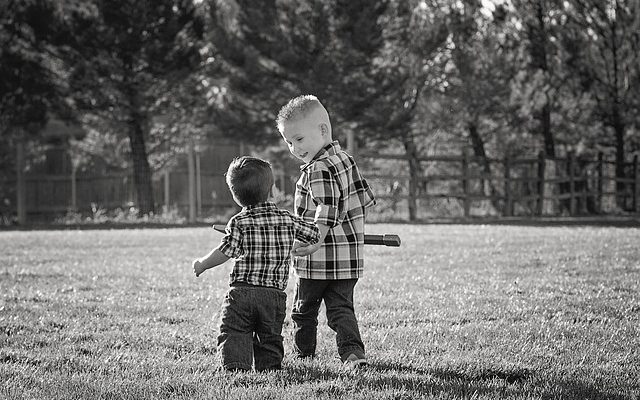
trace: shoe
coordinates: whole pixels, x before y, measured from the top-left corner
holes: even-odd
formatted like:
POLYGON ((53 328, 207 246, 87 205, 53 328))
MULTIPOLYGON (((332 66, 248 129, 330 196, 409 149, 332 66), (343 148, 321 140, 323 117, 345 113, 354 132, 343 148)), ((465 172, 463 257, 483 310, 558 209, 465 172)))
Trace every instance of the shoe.
POLYGON ((343 365, 348 368, 354 369, 366 366, 367 362, 366 357, 360 357, 352 352, 343 362, 343 365))

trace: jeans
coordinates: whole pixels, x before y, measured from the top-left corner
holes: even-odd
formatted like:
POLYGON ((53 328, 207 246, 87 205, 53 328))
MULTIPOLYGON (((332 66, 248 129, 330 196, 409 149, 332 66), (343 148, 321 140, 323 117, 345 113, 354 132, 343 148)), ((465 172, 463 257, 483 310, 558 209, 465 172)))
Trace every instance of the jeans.
POLYGON ((259 371, 280 369, 284 354, 282 330, 286 312, 286 294, 281 290, 267 287, 251 286, 232 286, 226 294, 222 307, 220 331, 218 338, 218 349, 224 370, 250 370, 255 360, 255 369, 259 371))
POLYGON ((340 280, 316 280, 299 278, 296 283, 295 298, 292 313, 292 319, 294 326, 294 349, 300 358, 315 356, 318 315, 321 302, 325 301, 326 313, 329 327, 336 332, 336 341, 339 355, 343 362, 352 352, 360 357, 364 357, 364 349, 354 311, 353 292, 358 279, 340 280))

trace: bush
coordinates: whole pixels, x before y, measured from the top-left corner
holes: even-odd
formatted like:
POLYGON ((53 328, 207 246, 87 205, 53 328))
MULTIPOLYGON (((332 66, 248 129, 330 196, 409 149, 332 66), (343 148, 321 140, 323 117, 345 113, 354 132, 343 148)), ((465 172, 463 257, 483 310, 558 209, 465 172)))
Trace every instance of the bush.
POLYGON ((131 205, 126 208, 117 208, 113 210, 108 210, 99 206, 95 203, 92 203, 90 214, 84 214, 80 212, 73 211, 69 211, 63 216, 55 219, 54 224, 69 225, 86 225, 112 223, 119 224, 142 224, 146 223, 161 224, 174 224, 178 225, 186 222, 186 218, 181 214, 177 207, 164 207, 161 213, 157 214, 151 213, 140 216, 137 208, 131 205))

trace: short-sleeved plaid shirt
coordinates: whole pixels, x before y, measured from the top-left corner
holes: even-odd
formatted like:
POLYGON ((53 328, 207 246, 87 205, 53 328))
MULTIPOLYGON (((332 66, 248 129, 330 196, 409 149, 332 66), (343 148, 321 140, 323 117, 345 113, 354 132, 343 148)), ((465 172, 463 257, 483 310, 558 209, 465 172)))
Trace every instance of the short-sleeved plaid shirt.
POLYGON ((285 210, 277 208, 275 204, 269 202, 265 202, 254 206, 245 207, 237 214, 232 217, 227 224, 224 236, 218 249, 226 256, 237 259, 230 275, 230 282, 240 282, 260 286, 272 287, 284 290, 287 284, 291 262, 291 252, 294 240, 312 244, 318 242, 320 234, 315 224, 307 222, 285 210))
POLYGON ((375 204, 374 196, 367 182, 361 175, 353 158, 342 150, 338 142, 334 141, 323 148, 312 161, 301 167, 301 175, 296 185, 295 204, 295 213, 306 221, 312 221, 327 225, 331 228, 319 250, 309 256, 296 258, 294 264, 298 276, 302 278, 326 280, 333 279, 355 279, 362 275, 364 263, 363 256, 365 209, 375 204))

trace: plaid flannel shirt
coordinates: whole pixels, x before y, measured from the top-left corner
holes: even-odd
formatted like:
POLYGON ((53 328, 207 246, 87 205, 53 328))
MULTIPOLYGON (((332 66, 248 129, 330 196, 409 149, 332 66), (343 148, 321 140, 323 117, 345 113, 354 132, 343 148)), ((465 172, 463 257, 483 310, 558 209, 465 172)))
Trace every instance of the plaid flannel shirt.
POLYGON ((225 229, 225 234, 218 249, 227 256, 236 259, 234 267, 230 275, 230 282, 241 282, 253 285, 271 287, 284 290, 287 284, 291 262, 291 252, 294 240, 312 244, 318 242, 320 234, 315 224, 307 222, 285 210, 280 209, 270 202, 265 202, 254 206, 245 207, 230 219, 225 229))
POLYGON ((294 264, 298 276, 302 278, 326 280, 337 279, 353 279, 361 277, 364 264, 363 256, 365 209, 375 204, 374 196, 367 182, 361 175, 353 158, 342 150, 338 142, 334 141, 323 148, 312 161, 301 167, 301 175, 296 185, 294 211, 306 221, 312 221, 327 225, 331 228, 319 250, 307 257, 296 257, 294 264))

